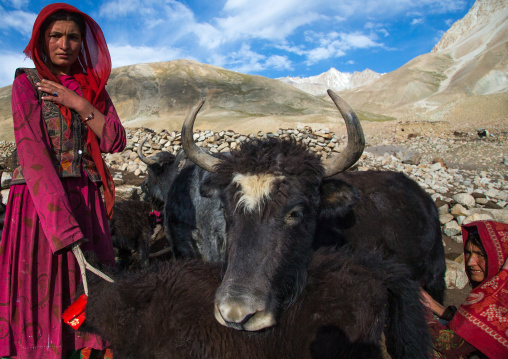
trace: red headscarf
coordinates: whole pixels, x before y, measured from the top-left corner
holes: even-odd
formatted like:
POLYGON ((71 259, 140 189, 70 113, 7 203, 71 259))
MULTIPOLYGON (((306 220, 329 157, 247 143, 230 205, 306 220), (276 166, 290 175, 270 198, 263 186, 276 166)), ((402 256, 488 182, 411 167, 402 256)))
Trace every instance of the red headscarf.
POLYGON ((477 230, 487 256, 487 271, 486 278, 475 288, 471 292, 466 300, 460 307, 449 325, 451 329, 490 358, 495 359, 508 358, 508 270, 502 268, 505 261, 508 256, 508 224, 488 221, 476 221, 463 226, 462 231, 464 246, 471 231, 477 230))
MULTIPOLYGON (((43 8, 39 14, 34 24, 31 39, 24 51, 27 57, 31 58, 39 74, 43 78, 60 83, 58 76, 52 73, 41 57, 41 50, 39 41, 41 26, 46 18, 57 11, 62 10, 80 14, 85 22, 86 28, 79 57, 72 67, 72 74, 80 84, 83 96, 101 113, 105 113, 105 87, 111 72, 111 59, 103 33, 99 26, 91 17, 72 6, 64 3, 54 3, 43 8)), ((103 160, 97 138, 93 131, 89 130, 87 140, 88 149, 101 177, 104 188, 105 203, 109 219, 111 216, 115 193, 114 184, 108 169, 103 160)), ((70 128, 71 118, 71 113, 69 108, 59 105, 60 110, 70 128)))

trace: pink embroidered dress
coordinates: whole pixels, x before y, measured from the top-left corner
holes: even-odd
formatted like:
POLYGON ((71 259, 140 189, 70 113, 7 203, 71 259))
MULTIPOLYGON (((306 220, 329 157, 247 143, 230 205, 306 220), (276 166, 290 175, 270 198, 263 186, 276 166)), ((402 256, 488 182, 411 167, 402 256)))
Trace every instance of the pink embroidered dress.
MULTIPOLYGON (((81 177, 59 178, 51 158, 50 141, 37 94, 26 75, 22 74, 14 80, 12 92, 13 118, 16 143, 26 184, 11 185, 3 231, 0 243, 0 357, 7 356, 22 358, 62 358, 68 350, 90 347, 102 350, 106 345, 99 337, 88 335, 80 335, 62 322, 61 315, 74 299, 81 280, 78 266, 74 256, 67 246, 82 238, 88 238, 89 242, 81 246, 83 250, 95 252, 101 262, 114 265, 114 257, 105 208, 97 183, 93 183, 81 167, 81 177)), ((124 149, 126 142, 125 132, 108 95, 106 100, 105 123, 100 141, 101 152, 115 153, 124 149)), ((79 93, 79 84, 71 75, 59 79, 63 85, 79 93)))

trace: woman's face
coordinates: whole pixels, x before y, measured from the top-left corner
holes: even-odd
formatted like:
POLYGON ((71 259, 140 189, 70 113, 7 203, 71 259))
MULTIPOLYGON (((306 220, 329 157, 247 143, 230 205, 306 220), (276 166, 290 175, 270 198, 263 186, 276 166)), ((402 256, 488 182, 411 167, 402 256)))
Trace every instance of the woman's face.
POLYGON ((467 242, 464 252, 465 256, 466 270, 468 273, 470 280, 475 283, 480 283, 486 278, 487 272, 487 259, 485 253, 471 242, 467 242))
POLYGON ((45 32, 45 51, 51 62, 51 68, 53 73, 60 74, 70 74, 71 65, 77 60, 80 52, 82 39, 80 30, 77 24, 72 21, 58 20, 49 25, 45 32))

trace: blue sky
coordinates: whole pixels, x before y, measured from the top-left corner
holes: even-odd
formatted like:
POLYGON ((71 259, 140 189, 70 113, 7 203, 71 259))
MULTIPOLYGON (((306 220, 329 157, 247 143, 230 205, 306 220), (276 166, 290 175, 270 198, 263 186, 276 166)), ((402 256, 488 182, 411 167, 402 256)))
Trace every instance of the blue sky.
MULTIPOLYGON (((362 71, 367 68, 382 73, 393 71, 417 56, 429 52, 449 27, 468 12, 475 0, 194 0, 124 0, 96 1, 82 0, 68 2, 93 17, 103 29, 112 57, 113 67, 117 67, 139 63, 166 61, 186 58, 248 74, 262 75, 271 78, 290 76, 308 77, 320 74, 333 67, 342 72, 362 71)), ((22 53, 29 40, 36 14, 51 1, 0 0, 0 87, 11 84, 15 68, 34 66, 22 53)))

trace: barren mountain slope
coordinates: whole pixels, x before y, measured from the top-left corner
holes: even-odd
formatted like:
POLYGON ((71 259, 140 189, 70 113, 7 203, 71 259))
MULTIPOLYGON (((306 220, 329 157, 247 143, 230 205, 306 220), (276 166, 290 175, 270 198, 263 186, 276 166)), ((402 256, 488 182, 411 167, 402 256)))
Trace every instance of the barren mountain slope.
POLYGON ((125 125, 140 125, 149 122, 155 125, 162 120, 166 128, 180 128, 184 118, 190 108, 202 98, 206 98, 206 103, 199 116, 201 124, 204 120, 216 129, 230 125, 234 126, 237 121, 241 123, 261 118, 300 116, 306 116, 311 119, 317 115, 335 115, 335 111, 330 102, 316 98, 277 81, 258 76, 251 76, 188 60, 175 61, 129 66, 115 69, 108 83, 108 90, 113 99, 121 117, 125 125))
MULTIPOLYGON (((497 121, 507 124, 508 103, 493 103, 489 105, 485 100, 491 97, 482 95, 504 94, 508 92, 508 2, 501 0, 477 0, 466 16, 454 24, 430 53, 419 56, 393 72, 384 75, 373 83, 356 89, 341 92, 342 96, 356 108, 395 117, 403 120, 412 118, 451 121, 461 121, 461 118, 445 117, 438 118, 438 114, 448 115, 452 112, 451 108, 467 102, 472 109, 476 100, 483 116, 476 118, 480 127, 482 119, 497 118, 497 121)), ((497 100, 500 96, 493 96, 497 100)))
MULTIPOLYGON (((196 127, 216 131, 229 129, 243 133, 276 131, 280 128, 292 128, 309 125, 315 128, 326 128, 341 133, 344 129, 343 122, 338 111, 329 98, 318 98, 279 81, 259 76, 247 75, 188 60, 178 60, 167 62, 134 65, 113 69, 107 88, 122 121, 126 127, 147 127, 156 130, 180 130, 184 119, 189 111, 200 99, 205 98, 206 102, 196 121, 196 127)), ((10 111, 10 86, 0 90, 0 125, 4 125, 0 134, 0 140, 13 140, 12 119, 10 111)), ((394 120, 393 118, 357 111, 361 120, 378 121, 394 120)))
POLYGON ((427 54, 417 57, 400 68, 383 76, 369 85, 347 91, 339 92, 353 108, 358 108, 366 111, 383 114, 398 118, 414 107, 414 104, 434 94, 439 90, 442 81, 446 78, 443 74, 451 65, 453 62, 449 55, 438 54, 427 54))

